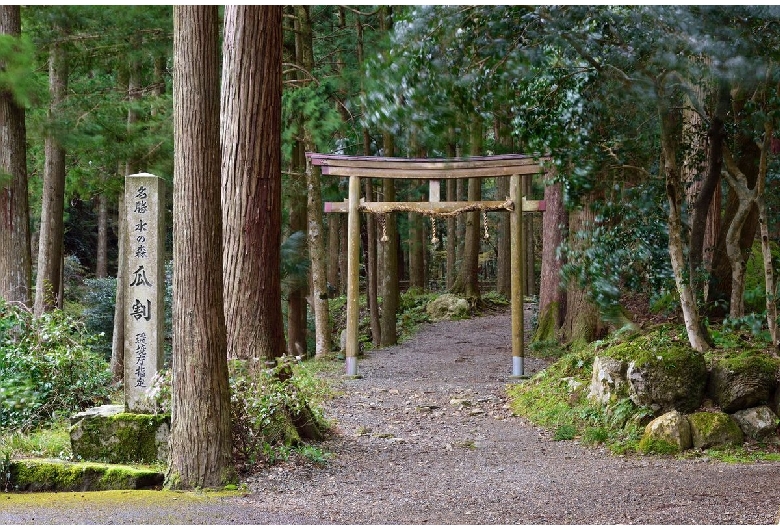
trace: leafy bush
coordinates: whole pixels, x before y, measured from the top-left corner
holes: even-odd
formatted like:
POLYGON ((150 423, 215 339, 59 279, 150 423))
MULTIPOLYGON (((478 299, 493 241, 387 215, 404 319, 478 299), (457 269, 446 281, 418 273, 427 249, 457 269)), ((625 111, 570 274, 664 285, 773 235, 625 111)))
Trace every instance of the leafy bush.
POLYGON ((329 387, 302 363, 289 364, 283 361, 275 368, 257 371, 250 370, 245 361, 233 361, 230 366, 231 408, 234 458, 239 466, 249 469, 262 462, 273 463, 278 460, 287 460, 290 446, 296 446, 302 443, 295 425, 295 419, 306 418, 311 422, 310 428, 316 431, 322 431, 327 425, 319 405, 330 393, 329 387))
POLYGON ((107 363, 94 349, 95 339, 80 321, 61 311, 53 311, 36 319, 27 308, 0 300, 0 429, 9 428, 28 430, 56 419, 57 413, 71 413, 105 401, 109 393, 110 374, 107 363))

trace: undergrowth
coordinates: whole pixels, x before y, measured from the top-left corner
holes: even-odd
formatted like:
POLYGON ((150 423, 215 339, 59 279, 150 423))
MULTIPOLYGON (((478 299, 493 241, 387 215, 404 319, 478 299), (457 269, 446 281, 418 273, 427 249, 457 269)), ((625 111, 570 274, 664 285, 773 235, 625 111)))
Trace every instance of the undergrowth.
POLYGON ((622 454, 635 451, 643 431, 644 419, 648 417, 649 411, 636 406, 629 398, 623 399, 607 407, 592 404, 587 398, 593 363, 597 351, 605 346, 605 342, 597 342, 577 351, 566 352, 558 345, 537 345, 536 355, 559 359, 529 380, 509 387, 508 394, 513 412, 551 430, 556 441, 577 439, 588 445, 606 444, 614 453, 622 454))

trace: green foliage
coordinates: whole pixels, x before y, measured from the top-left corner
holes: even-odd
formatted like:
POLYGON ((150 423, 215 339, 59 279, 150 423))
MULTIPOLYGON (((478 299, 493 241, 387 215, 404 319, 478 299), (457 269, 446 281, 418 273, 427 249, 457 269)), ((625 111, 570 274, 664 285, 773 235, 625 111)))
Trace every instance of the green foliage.
POLYGON ((659 194, 660 181, 653 181, 624 191, 610 200, 595 202, 590 206, 595 215, 595 222, 574 235, 574 240, 563 244, 561 251, 567 261, 563 269, 564 275, 574 280, 589 293, 589 297, 597 306, 605 319, 611 322, 618 322, 621 313, 620 302, 623 291, 642 293, 653 301, 657 295, 673 288, 674 284, 668 251, 668 238, 663 210, 657 207, 656 198, 659 194))
POLYGON ((28 458, 32 457, 41 458, 54 458, 68 460, 72 458, 72 454, 70 438, 70 423, 68 419, 60 418, 50 425, 27 432, 16 430, 0 431, 0 447, 16 458, 28 458))
POLYGON ((634 405, 630 399, 623 399, 607 407, 596 406, 588 401, 587 396, 592 370, 592 363, 597 351, 603 345, 591 344, 585 348, 570 352, 528 381, 508 387, 508 396, 513 413, 527 418, 538 425, 551 429, 555 440, 572 439, 581 433, 584 442, 590 444, 607 444, 615 454, 633 450, 640 439, 642 421, 650 412, 634 405))
POLYGON ((10 452, 4 452, 2 461, 0 461, 0 484, 2 484, 4 492, 6 493, 9 491, 9 487, 11 487, 11 469, 10 452))
POLYGON ((646 454, 668 455, 672 455, 680 452, 680 448, 674 444, 664 440, 648 438, 643 438, 638 445, 638 449, 641 453, 646 454))
POLYGON ((116 287, 116 277, 108 278, 89 278, 84 281, 85 288, 83 316, 85 326, 88 332, 96 336, 96 342, 95 349, 102 354, 107 361, 111 359, 116 287))
POLYGON ((71 413, 102 402, 107 399, 110 374, 107 364, 93 349, 94 337, 89 334, 82 323, 61 311, 55 311, 36 318, 25 308, 0 301, 0 419, 0 428, 14 428, 22 430, 29 430, 54 420, 58 413, 71 413))
POLYGON ((569 424, 565 424, 557 427, 554 434, 553 439, 556 441, 573 440, 577 434, 577 430, 575 426, 569 424))
POLYGON ((285 238, 282 243, 280 251, 281 257, 281 267, 280 272, 282 288, 283 293, 287 294, 299 289, 304 289, 308 287, 310 264, 307 242, 307 234, 303 231, 298 231, 285 238))
POLYGON ((20 107, 27 107, 43 91, 41 86, 38 82, 39 78, 35 74, 35 46, 27 36, 18 37, 2 33, 0 37, 0 61, 3 65, 0 75, 0 91, 9 92, 20 107))
POLYGON ((231 366, 231 408, 234 457, 239 464, 249 469, 262 462, 270 463, 289 457, 290 448, 302 442, 290 422, 290 418, 311 414, 314 421, 323 427, 327 424, 319 405, 331 392, 329 387, 302 363, 294 363, 291 377, 284 379, 291 365, 284 361, 275 368, 256 371, 250 370, 244 361, 232 361, 231 366))
POLYGON ((283 155, 286 160, 290 159, 294 141, 302 136, 304 132, 309 135, 314 145, 319 146, 329 145, 334 134, 341 125, 341 118, 334 104, 336 87, 331 80, 326 80, 320 83, 297 87, 283 92, 282 103, 282 121, 283 125, 282 138, 283 155))
POLYGON ((552 339, 554 340, 540 341, 532 342, 528 347, 531 352, 534 352, 534 356, 544 358, 552 358, 557 359, 563 357, 566 353, 566 349, 559 341, 552 339))
POLYGON ((427 304, 438 296, 436 293, 425 293, 418 289, 410 289, 400 294, 399 307, 397 319, 397 331, 400 342, 412 335, 419 327, 423 323, 430 322, 426 309, 427 304))

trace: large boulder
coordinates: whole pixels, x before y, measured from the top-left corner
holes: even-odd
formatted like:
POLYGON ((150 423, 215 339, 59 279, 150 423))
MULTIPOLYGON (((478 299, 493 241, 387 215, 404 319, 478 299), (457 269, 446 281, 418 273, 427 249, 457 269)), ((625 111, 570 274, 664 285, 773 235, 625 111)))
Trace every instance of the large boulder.
POLYGON ((446 320, 455 320, 467 318, 469 314, 469 306, 468 301, 451 294, 444 294, 429 302, 426 306, 426 311, 430 319, 435 322, 446 320))
POLYGON ((768 406, 761 406, 735 412, 732 416, 735 421, 746 436, 755 440, 762 441, 777 441, 777 437, 778 417, 768 406))
POLYGON ((675 410, 688 413, 699 407, 703 399, 707 378, 706 364, 702 355, 685 346, 680 346, 657 350, 649 355, 642 355, 628 363, 627 378, 629 382, 629 394, 635 405, 648 407, 655 412, 664 412, 675 410))
POLYGON ((692 444, 694 448, 700 449, 704 449, 712 447, 731 446, 737 446, 742 445, 744 438, 742 431, 732 417, 725 413, 719 412, 697 412, 687 416, 691 430, 692 444))
POLYGON ((621 360, 618 360, 603 356, 597 356, 594 360, 593 364, 592 375, 588 399, 601 405, 607 405, 628 396, 628 382, 626 378, 626 373, 627 363, 621 360))
POLYGON ((777 376, 780 360, 772 358, 759 350, 751 350, 713 359, 710 374, 708 393, 724 412, 731 413, 769 403, 778 385, 777 376))
POLYGON ((644 434, 639 444, 640 451, 644 453, 651 453, 670 454, 684 451, 692 446, 691 428, 687 418, 681 413, 677 411, 671 411, 655 419, 646 426, 644 434))
POLYGON ((707 379, 707 368, 703 356, 689 347, 687 341, 667 329, 660 329, 629 341, 608 347, 598 357, 594 364, 590 396, 593 401, 605 403, 614 398, 629 397, 637 406, 650 408, 656 414, 677 410, 684 413, 696 410, 702 402, 707 379))

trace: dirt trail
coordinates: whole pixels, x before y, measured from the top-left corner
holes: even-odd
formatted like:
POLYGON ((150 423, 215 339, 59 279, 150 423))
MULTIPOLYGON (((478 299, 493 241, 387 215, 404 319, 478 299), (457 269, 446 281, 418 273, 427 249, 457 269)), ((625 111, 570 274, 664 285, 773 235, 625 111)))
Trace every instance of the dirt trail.
MULTIPOLYGON (((47 510, 41 522, 151 523, 362 524, 366 523, 445 524, 622 524, 767 524, 776 520, 780 496, 780 463, 732 465, 702 459, 690 461, 637 457, 619 458, 572 441, 552 442, 548 433, 510 415, 505 405, 505 390, 511 368, 508 314, 501 314, 464 321, 427 325, 414 339, 395 347, 369 353, 359 361, 360 380, 337 379, 344 393, 328 405, 328 413, 334 420, 336 434, 321 446, 334 455, 327 465, 281 465, 249 478, 250 494, 240 497, 183 504, 177 507, 151 506, 142 511, 108 507, 47 510)), ((15 510, 4 515, 0 496, 0 523, 29 522, 30 512, 15 510)), ((544 366, 539 360, 526 359, 526 372, 535 372, 544 366)))

